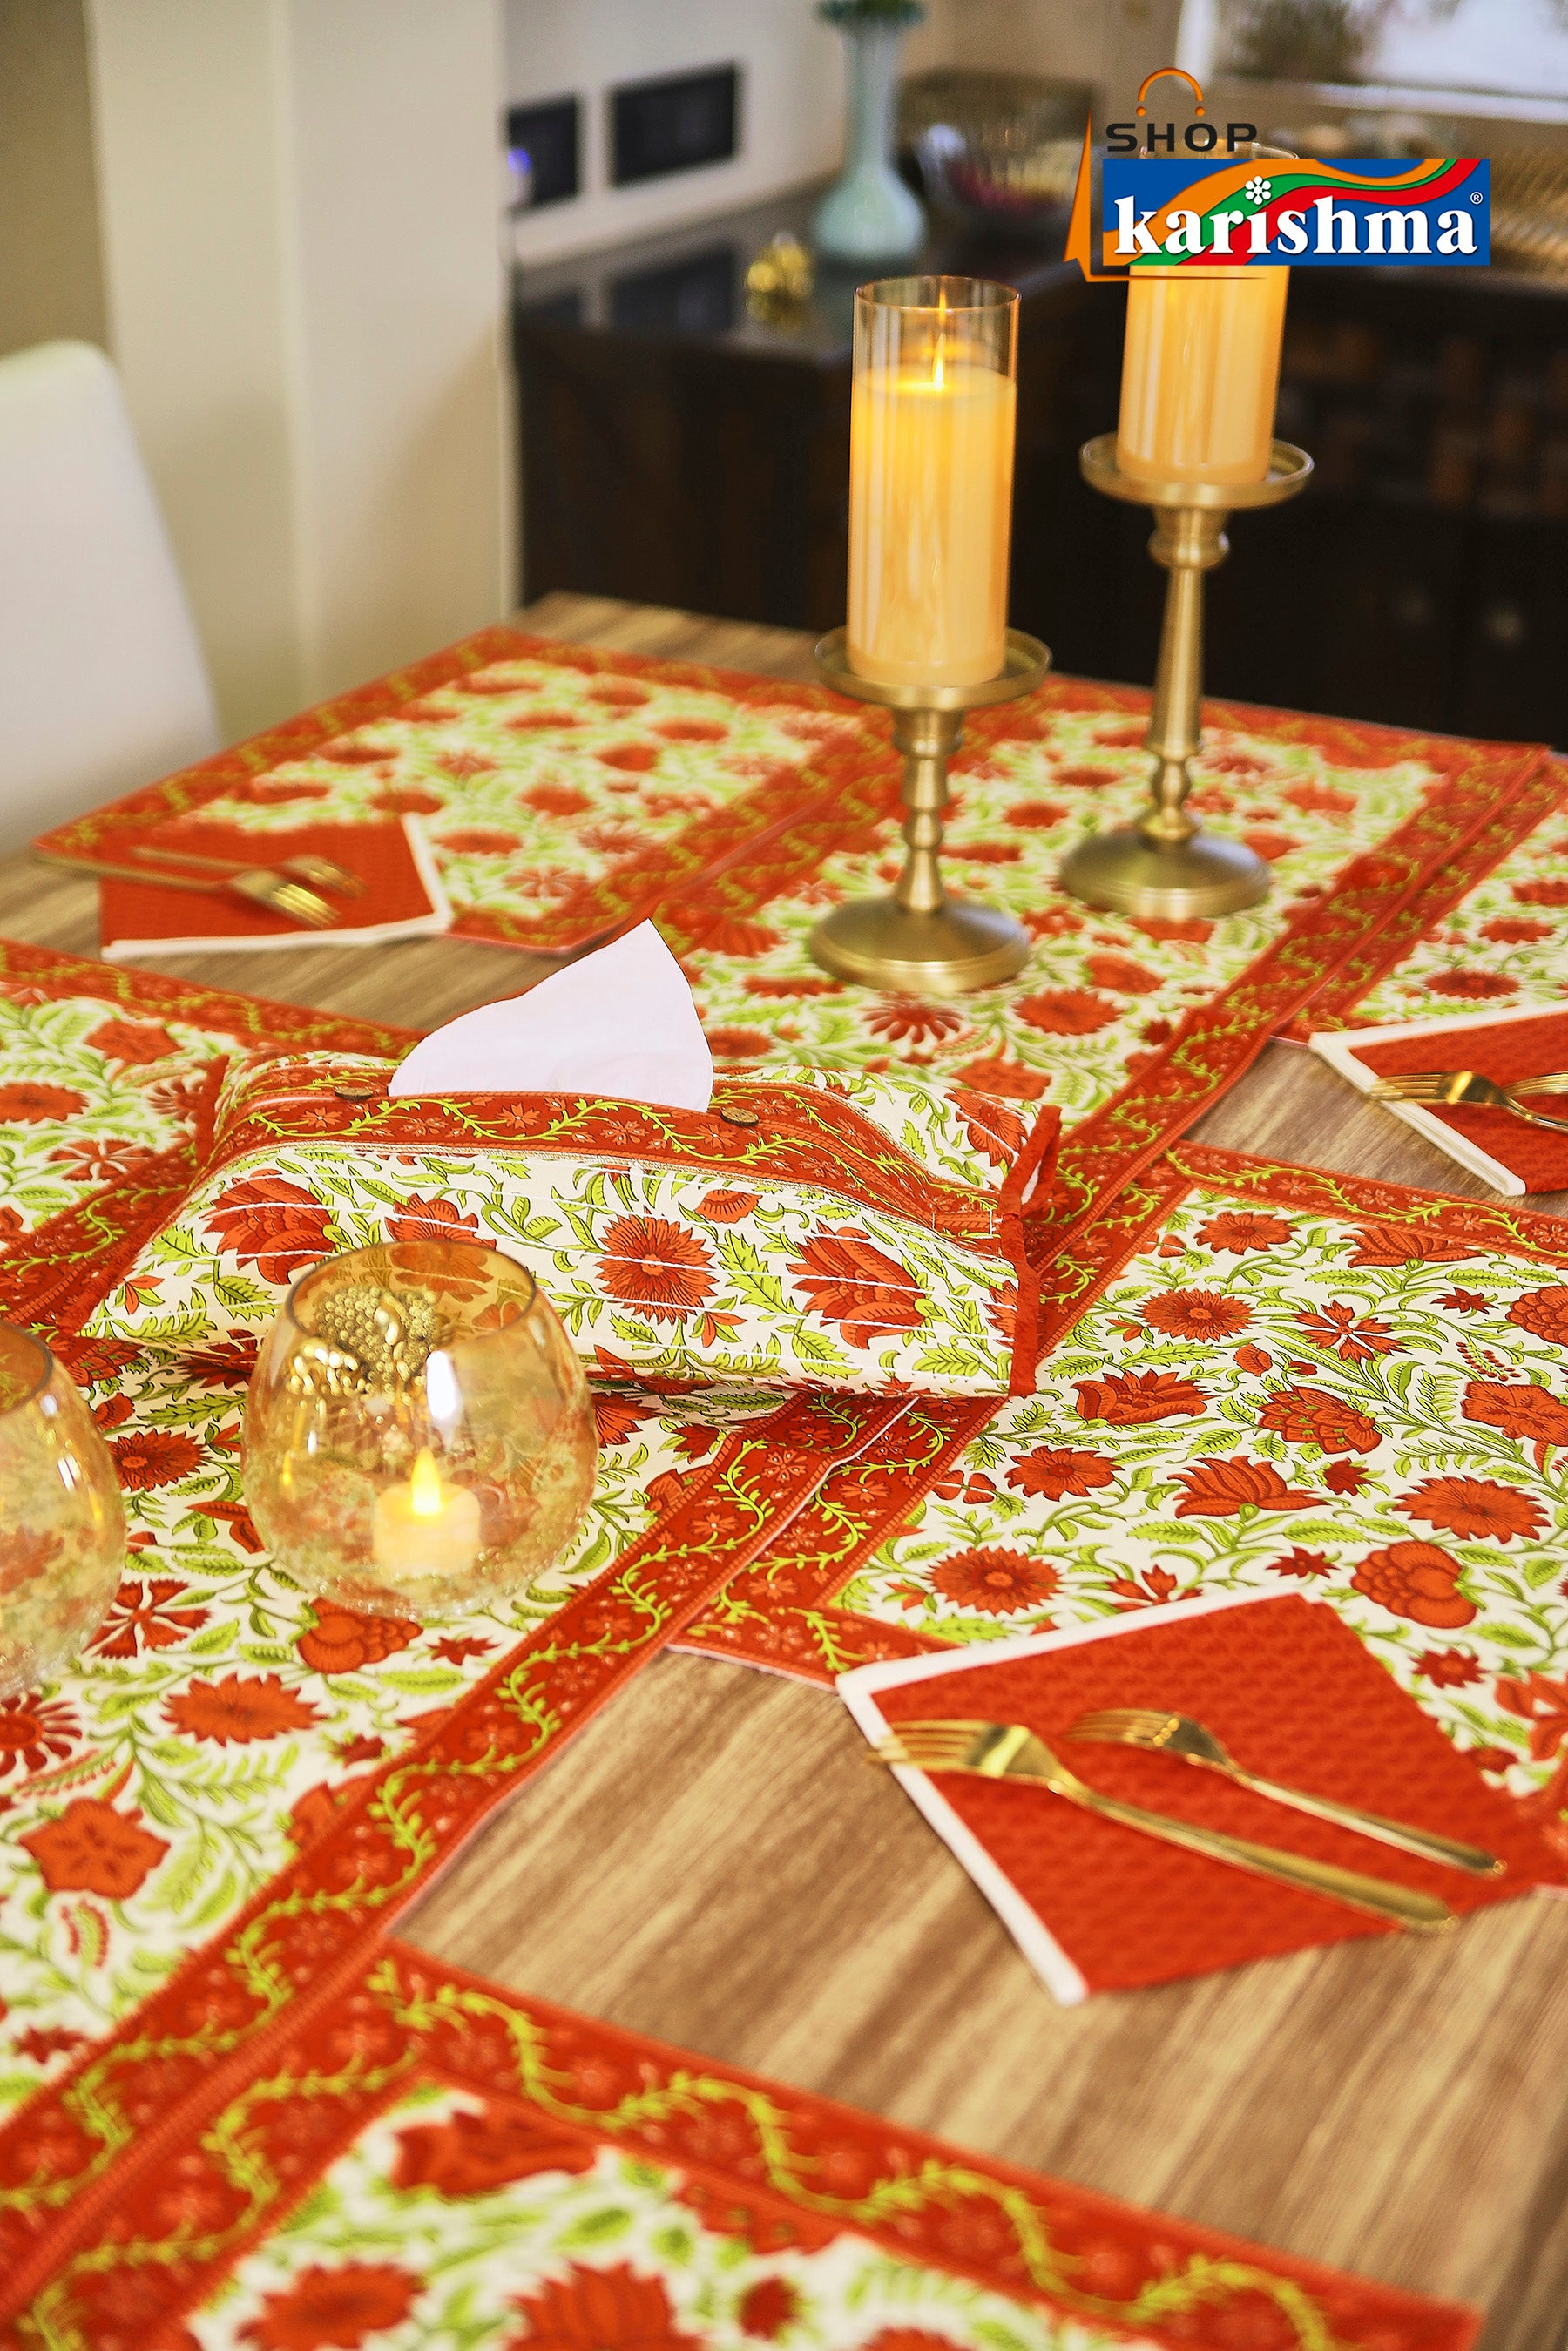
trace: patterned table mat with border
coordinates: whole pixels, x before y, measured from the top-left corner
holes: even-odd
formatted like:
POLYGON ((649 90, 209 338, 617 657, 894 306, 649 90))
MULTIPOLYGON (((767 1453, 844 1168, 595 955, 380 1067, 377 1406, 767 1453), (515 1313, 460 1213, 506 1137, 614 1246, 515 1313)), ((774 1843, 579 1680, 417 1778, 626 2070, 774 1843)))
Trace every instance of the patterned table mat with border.
POLYGON ((191 813, 254 831, 262 855, 269 834, 311 820, 384 823, 389 814, 422 816, 455 915, 453 935, 539 953, 568 951, 643 917, 665 893, 714 871, 813 808, 831 808, 849 790, 896 798, 896 767, 885 738, 859 708, 817 687, 550 642, 497 626, 43 835, 37 845, 54 859, 117 857, 131 837, 191 813))
POLYGON ((855 2351, 1466 2351, 1479 2325, 1475 2314, 1320 2267, 956 2148, 894 2124, 501 1990, 392 1942, 259 2050, 245 2081, 210 2081, 142 2140, 115 2176, 113 2194, 74 2212, 46 2284, 12 2292, 30 2340, 64 2351, 196 2351, 414 2341, 509 2351, 526 2342, 681 2351, 800 2338, 855 2351))

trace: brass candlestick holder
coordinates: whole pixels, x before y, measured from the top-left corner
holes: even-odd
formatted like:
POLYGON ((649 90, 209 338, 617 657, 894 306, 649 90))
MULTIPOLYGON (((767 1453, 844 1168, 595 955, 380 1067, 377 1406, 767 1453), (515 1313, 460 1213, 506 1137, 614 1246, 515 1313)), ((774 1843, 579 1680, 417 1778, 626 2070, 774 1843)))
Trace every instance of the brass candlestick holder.
POLYGON ((1304 488, 1313 466, 1306 452, 1277 439, 1271 443, 1269 471, 1260 482, 1225 485, 1149 479, 1121 471, 1113 433, 1086 442, 1079 455, 1083 477, 1104 495, 1152 507, 1156 519, 1149 551, 1169 573, 1147 743, 1153 760, 1150 808, 1134 825, 1085 839, 1063 859, 1060 876, 1067 890, 1092 905, 1144 917, 1212 917, 1258 904, 1270 886, 1267 864, 1244 844, 1207 831, 1188 811, 1189 764, 1201 744, 1203 577, 1229 552, 1223 527, 1229 510, 1279 505, 1304 488))
POLYGON ((1027 694, 1040 683, 1051 663, 1050 651, 1032 636, 1009 629, 1002 673, 977 684, 934 686, 883 684, 850 669, 844 629, 822 638, 813 653, 818 675, 838 692, 892 709, 894 742, 904 757, 905 867, 891 896, 845 902, 814 925, 810 949, 816 961, 836 976, 886 991, 920 996, 960 994, 999 982, 1018 973, 1027 958, 1031 941, 1020 924, 998 909, 946 896, 939 872, 949 762, 961 745, 964 712, 1027 694))

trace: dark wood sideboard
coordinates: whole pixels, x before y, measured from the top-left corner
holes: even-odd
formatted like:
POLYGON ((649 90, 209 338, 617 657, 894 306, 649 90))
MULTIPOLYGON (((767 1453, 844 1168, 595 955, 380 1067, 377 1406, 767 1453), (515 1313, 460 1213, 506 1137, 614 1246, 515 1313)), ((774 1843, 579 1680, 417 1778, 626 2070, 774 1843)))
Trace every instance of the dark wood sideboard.
MULTIPOLYGON (((1312 451, 1318 474, 1306 496, 1286 508, 1233 522, 1231 559, 1210 581, 1207 683, 1217 694, 1464 733, 1568 741, 1568 286, 1498 271, 1297 271, 1291 286, 1279 430, 1312 451)), ((566 589, 795 627, 827 629, 843 619, 852 275, 822 267, 812 298, 793 317, 752 316, 743 286, 748 262, 777 229, 805 232, 814 190, 666 235, 517 276, 513 320, 521 433, 522 598, 566 589)), ((955 230, 935 235, 920 266, 1001 277, 1022 296, 1012 621, 1046 639, 1062 669, 1122 680, 1151 677, 1163 579, 1146 557, 1147 518, 1093 496, 1078 478, 1078 445, 1115 423, 1124 300, 1118 288, 1086 285, 1051 246, 988 243, 955 230)))

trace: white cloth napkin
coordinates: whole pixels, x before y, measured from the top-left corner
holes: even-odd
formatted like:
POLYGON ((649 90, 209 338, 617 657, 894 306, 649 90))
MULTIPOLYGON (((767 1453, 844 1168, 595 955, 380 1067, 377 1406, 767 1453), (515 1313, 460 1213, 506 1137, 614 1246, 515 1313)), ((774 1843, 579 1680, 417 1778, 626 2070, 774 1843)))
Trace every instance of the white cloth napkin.
POLYGON ((712 1058, 686 980, 653 925, 644 922, 612 944, 548 977, 525 994, 479 1008, 429 1034, 402 1061, 388 1090, 393 1097, 476 1092, 582 1092, 706 1113, 714 1083, 712 1058))

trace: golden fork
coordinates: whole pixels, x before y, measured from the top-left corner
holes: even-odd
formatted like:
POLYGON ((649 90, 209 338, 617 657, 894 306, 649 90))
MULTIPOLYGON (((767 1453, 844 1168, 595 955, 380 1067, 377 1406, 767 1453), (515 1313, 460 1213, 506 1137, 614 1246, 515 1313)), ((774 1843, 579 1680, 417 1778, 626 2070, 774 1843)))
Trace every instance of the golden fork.
POLYGON ((1045 1788, 1091 1813, 1190 1851, 1350 1906, 1408 1931, 1429 1934, 1446 1931, 1458 1922, 1447 1905, 1425 1893, 1143 1809, 1102 1793, 1078 1780, 1026 1726, 965 1720, 925 1720, 902 1723, 873 1750, 870 1760, 887 1767, 1019 1781, 1045 1788))
MULTIPOLYGON (((345 897, 363 896, 367 885, 361 877, 335 861, 316 852, 302 852, 274 862, 269 869, 345 897)), ((164 844, 153 848, 132 844, 126 853, 152 864, 172 858, 181 864, 227 876, 248 870, 241 861, 220 859, 164 844)))
POLYGON ((340 916, 319 894, 274 868, 260 867, 236 870, 219 880, 207 881, 134 865, 79 858, 52 859, 46 856, 43 862, 62 863, 74 872, 211 895, 227 891, 310 928, 325 928, 339 923, 340 916))
POLYGON ((1524 1093, 1558 1094, 1568 1091, 1568 1074, 1561 1073, 1523 1081, 1514 1087, 1505 1087, 1469 1071, 1413 1072, 1377 1079, 1368 1091, 1370 1098, 1380 1101, 1454 1106, 1459 1104, 1505 1107, 1525 1122, 1558 1131, 1568 1131, 1568 1122, 1544 1116, 1520 1097, 1524 1093))
POLYGON ((1107 1709, 1081 1716, 1065 1735, 1071 1741, 1115 1743, 1176 1756, 1186 1761, 1218 1771, 1245 1788, 1309 1815, 1344 1827, 1394 1847, 1480 1876, 1502 1875, 1506 1865, 1480 1848, 1257 1776, 1237 1762, 1218 1738, 1192 1718, 1149 1709, 1107 1709))

